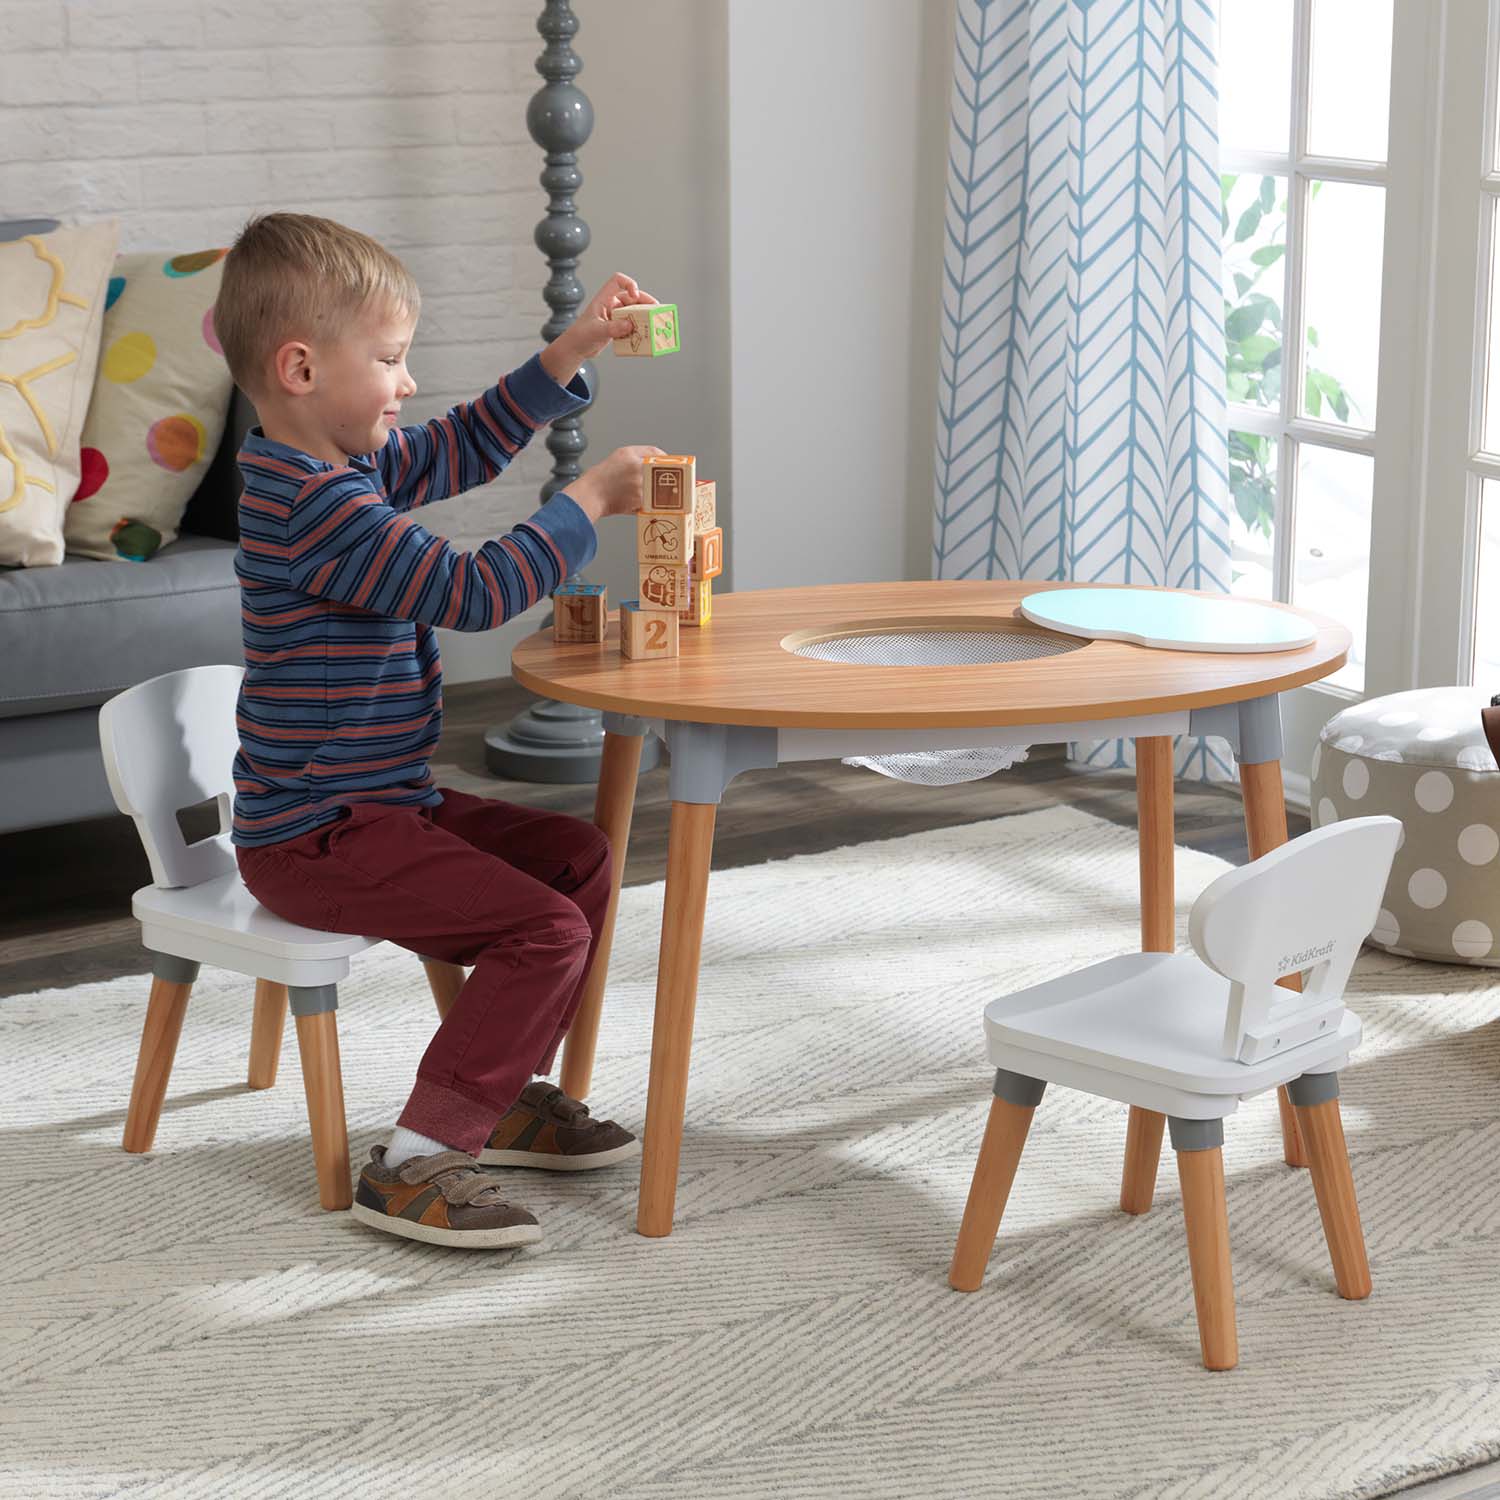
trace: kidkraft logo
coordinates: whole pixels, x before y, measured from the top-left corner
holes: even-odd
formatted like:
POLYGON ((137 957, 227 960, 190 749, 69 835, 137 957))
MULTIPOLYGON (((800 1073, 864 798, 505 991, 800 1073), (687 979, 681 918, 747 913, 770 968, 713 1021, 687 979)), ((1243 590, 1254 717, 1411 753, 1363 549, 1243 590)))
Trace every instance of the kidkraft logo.
POLYGON ((1330 954, 1335 946, 1334 939, 1320 946, 1309 948, 1293 954, 1285 956, 1279 961, 1278 972, 1283 974, 1296 970, 1301 970, 1330 954))

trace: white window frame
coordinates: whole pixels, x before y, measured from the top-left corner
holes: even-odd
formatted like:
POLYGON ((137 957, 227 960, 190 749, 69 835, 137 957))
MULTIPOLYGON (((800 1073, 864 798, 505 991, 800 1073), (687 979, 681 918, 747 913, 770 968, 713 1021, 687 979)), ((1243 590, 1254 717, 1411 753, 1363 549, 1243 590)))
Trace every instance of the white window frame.
POLYGON ((1367 694, 1469 680, 1481 478, 1500 477, 1500 463, 1479 453, 1487 327, 1487 234, 1481 204, 1500 184, 1482 175, 1486 119, 1493 120, 1494 59, 1478 68, 1492 37, 1500 45, 1500 0, 1397 0, 1391 110, 1422 128, 1401 133, 1399 162, 1393 158, 1386 233, 1397 254, 1387 270, 1382 302, 1382 381, 1378 400, 1384 402, 1386 367, 1409 359, 1418 380, 1414 398, 1378 443, 1373 552, 1381 561, 1382 607, 1373 613, 1369 656, 1380 665, 1367 683, 1367 694))
POLYGON ((1306 808, 1309 798, 1308 768, 1320 726, 1352 701, 1422 686, 1469 680, 1482 480, 1500 478, 1500 455, 1480 452, 1488 323, 1486 296, 1493 214, 1480 208, 1500 201, 1500 170, 1483 175, 1483 159, 1493 149, 1500 67, 1500 0, 1395 0, 1387 161, 1384 166, 1306 154, 1313 0, 1294 0, 1291 154, 1223 152, 1223 170, 1286 177, 1288 200, 1282 399, 1279 411, 1231 404, 1228 425, 1278 439, 1274 594, 1289 597, 1295 536, 1297 468, 1292 445, 1308 443, 1374 455, 1364 691, 1316 683, 1283 696, 1283 775, 1288 801, 1306 808), (1314 179, 1382 185, 1386 191, 1377 415, 1375 431, 1308 419, 1301 414, 1306 350, 1302 321, 1309 184, 1314 179))

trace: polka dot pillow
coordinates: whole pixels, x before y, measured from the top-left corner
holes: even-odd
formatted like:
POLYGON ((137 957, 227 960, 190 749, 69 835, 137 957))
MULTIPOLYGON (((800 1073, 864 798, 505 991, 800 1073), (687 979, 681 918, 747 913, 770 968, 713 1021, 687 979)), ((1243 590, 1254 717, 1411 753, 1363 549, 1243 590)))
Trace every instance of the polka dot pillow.
POLYGON ((83 431, 80 486, 64 518, 64 538, 70 555, 142 563, 177 537, 183 513, 220 443, 233 385, 212 325, 212 309, 220 285, 224 248, 177 255, 155 252, 126 253, 117 257, 109 283, 98 369, 83 431))

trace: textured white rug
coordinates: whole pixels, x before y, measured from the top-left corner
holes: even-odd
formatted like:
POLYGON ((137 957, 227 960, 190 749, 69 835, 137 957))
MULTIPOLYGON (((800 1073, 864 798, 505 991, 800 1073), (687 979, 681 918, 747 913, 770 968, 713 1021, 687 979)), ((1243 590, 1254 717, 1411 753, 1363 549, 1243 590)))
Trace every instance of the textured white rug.
MULTIPOLYGON (((1156 1209, 1139 1221, 1116 1211, 1124 1108, 1052 1089, 1039 1111, 984 1290, 970 1297, 949 1291, 944 1277, 989 1101, 979 1013, 988 997, 1136 943, 1135 852, 1131 832, 1063 808, 726 872, 712 879, 676 1234, 658 1242, 633 1234, 634 1167, 580 1177, 506 1174, 547 1233, 535 1251, 466 1255, 394 1240, 317 1209, 293 1035, 274 1091, 244 1089, 251 997, 244 981, 206 970, 195 989, 155 1152, 128 1158, 118 1145, 147 985, 136 979, 0 1000, 0 1167, 7 1209, 0 1223, 0 1495, 26 1497, 641 1497, 1155 1497, 1264 1500, 1377 1495, 1500 1453, 1500 1202, 1494 1165, 1500 1145, 1500 991, 1494 973, 1366 954, 1353 987, 1368 1039, 1345 1076, 1344 1107, 1377 1290, 1364 1305, 1336 1298, 1308 1178, 1280 1164, 1273 1099, 1255 1100, 1229 1122, 1226 1156, 1242 1365, 1228 1376, 1201 1371, 1173 1160, 1165 1152, 1156 1209)), ((357 1160, 386 1130, 435 1019, 417 961, 385 947, 358 958, 340 1013, 350 1129, 357 1160)), ((637 1126, 642 1116, 661 886, 624 892, 594 1093, 596 1105, 637 1126)), ((1179 916, 1222 864, 1179 850, 1179 916)))

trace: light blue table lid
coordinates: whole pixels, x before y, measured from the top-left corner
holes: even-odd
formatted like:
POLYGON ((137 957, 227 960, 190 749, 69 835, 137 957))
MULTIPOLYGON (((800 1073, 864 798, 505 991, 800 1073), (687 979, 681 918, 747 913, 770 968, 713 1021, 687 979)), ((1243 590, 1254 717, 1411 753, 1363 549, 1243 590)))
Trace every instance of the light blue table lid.
POLYGON ((1151 647, 1192 651, 1255 652, 1291 650, 1312 644, 1317 639, 1317 628, 1299 615, 1252 601, 1226 597, 1206 598, 1183 593, 1131 588, 1081 588, 1040 591, 1022 599, 1020 613, 1037 625, 1068 634, 1097 639, 1120 639, 1151 647))

